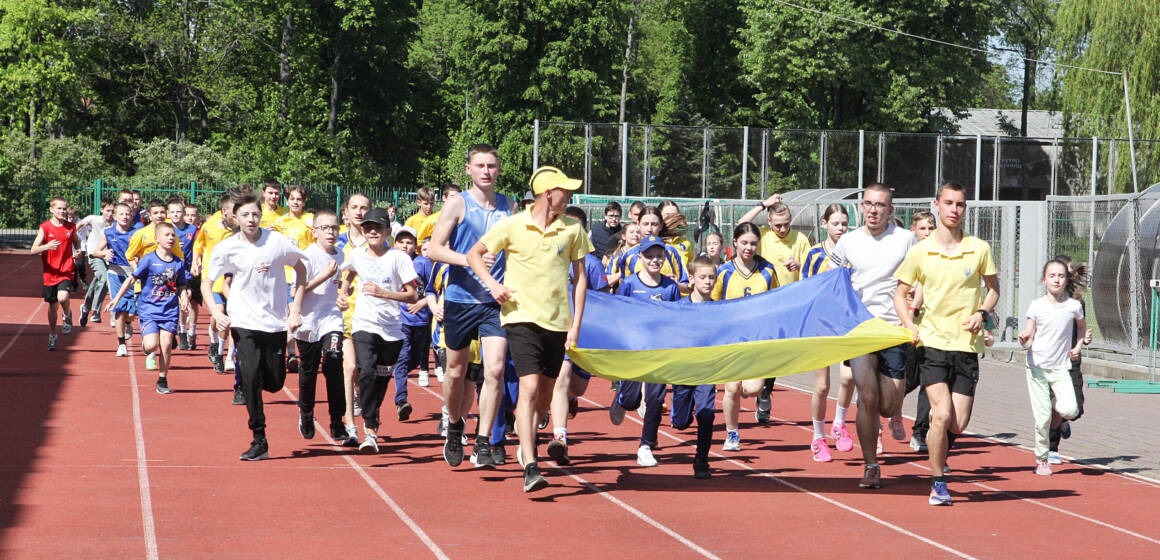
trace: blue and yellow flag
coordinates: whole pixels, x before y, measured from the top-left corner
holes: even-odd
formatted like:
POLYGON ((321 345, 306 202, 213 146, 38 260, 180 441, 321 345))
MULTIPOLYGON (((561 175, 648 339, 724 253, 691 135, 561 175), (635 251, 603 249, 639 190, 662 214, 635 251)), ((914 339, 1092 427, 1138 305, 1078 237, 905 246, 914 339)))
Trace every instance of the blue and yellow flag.
POLYGON ((568 353, 578 366, 602 378, 688 385, 723 383, 748 379, 776 377, 809 371, 913 340, 908 330, 871 316, 851 286, 849 268, 839 268, 764 293, 739 299, 701 303, 648 301, 589 291, 577 346, 568 353))

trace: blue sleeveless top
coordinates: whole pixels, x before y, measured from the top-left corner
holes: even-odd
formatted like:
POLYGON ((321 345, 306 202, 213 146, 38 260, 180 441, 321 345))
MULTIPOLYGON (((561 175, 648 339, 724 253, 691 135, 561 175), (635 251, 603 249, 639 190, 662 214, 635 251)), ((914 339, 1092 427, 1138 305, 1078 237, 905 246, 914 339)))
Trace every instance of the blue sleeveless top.
MULTIPOLYGON (((464 215, 462 219, 452 231, 449 240, 450 249, 465 255, 493 225, 511 214, 509 199, 505 195, 497 193, 496 206, 494 210, 487 210, 480 206, 469 193, 465 192, 460 195, 465 204, 464 215)), ((449 280, 444 296, 445 300, 460 303, 495 303, 489 291, 468 267, 451 266, 449 272, 449 280)), ((506 265, 505 252, 500 252, 490 271, 493 277, 499 282, 503 282, 506 265)))
POLYGON ((127 232, 120 232, 116 224, 104 230, 108 248, 113 251, 109 264, 119 276, 126 277, 132 274, 133 272, 127 259, 126 254, 130 244, 131 237, 141 226, 137 223, 127 232))

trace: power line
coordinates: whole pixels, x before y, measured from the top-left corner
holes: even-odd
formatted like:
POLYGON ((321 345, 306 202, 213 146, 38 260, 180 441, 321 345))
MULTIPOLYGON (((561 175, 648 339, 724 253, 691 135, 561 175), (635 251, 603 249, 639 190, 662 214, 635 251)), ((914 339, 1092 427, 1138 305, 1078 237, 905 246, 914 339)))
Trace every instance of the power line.
MULTIPOLYGON (((799 10, 861 26, 871 28, 885 32, 955 48, 980 53, 999 56, 998 52, 988 49, 963 45, 910 33, 834 14, 821 10, 796 4, 783 0, 771 0, 776 3, 799 10)), ((1060 63, 1051 61, 1030 58, 1016 55, 1019 59, 1040 64, 1091 72, 1109 75, 1120 76, 1124 73, 1060 63)))

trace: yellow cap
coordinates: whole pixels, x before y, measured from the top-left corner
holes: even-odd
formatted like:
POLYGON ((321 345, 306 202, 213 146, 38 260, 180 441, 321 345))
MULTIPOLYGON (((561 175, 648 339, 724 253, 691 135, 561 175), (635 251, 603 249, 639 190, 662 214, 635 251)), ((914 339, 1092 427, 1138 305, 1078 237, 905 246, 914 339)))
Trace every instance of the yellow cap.
POLYGON ((530 185, 534 194, 538 195, 551 189, 557 188, 567 190, 576 190, 582 186, 583 181, 579 179, 573 179, 566 176, 560 169, 549 166, 543 166, 536 170, 533 174, 530 181, 530 185))

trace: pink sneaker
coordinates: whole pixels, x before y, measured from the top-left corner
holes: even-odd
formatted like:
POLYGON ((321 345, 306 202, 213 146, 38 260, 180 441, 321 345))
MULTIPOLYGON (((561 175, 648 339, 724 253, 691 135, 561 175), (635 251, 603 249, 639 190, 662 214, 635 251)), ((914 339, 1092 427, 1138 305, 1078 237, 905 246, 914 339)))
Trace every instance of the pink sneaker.
POLYGON ((1044 460, 1042 461, 1038 461, 1036 466, 1035 473, 1042 476, 1048 476, 1052 475, 1052 470, 1050 465, 1048 461, 1044 460))
POLYGON ((897 441, 907 441, 907 436, 901 416, 897 416, 890 419, 889 424, 892 431, 892 437, 897 441))
POLYGON ((811 446, 814 462, 830 462, 832 459, 828 446, 824 437, 819 437, 821 438, 814 439, 811 446))
POLYGON ((838 451, 845 452, 850 452, 853 448, 852 438, 844 423, 833 426, 832 433, 833 436, 836 440, 836 447, 838 451))

